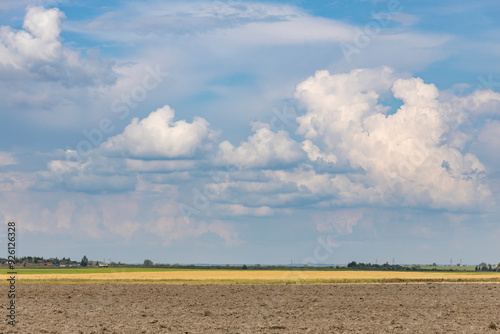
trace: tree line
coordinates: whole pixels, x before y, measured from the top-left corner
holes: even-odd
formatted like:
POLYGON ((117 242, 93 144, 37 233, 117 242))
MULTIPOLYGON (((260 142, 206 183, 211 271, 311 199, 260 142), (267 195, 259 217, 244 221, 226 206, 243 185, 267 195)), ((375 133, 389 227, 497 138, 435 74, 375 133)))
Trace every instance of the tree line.
POLYGON ((484 261, 477 266, 475 267, 475 271, 493 271, 500 272, 500 263, 495 267, 497 268, 493 268, 491 264, 489 264, 487 265, 484 261))
MULTIPOLYGON (((259 264, 249 265, 232 265, 228 264, 224 265, 199 265, 191 264, 187 265, 178 263, 172 264, 166 264, 154 263, 149 259, 145 259, 142 265, 132 265, 119 262, 117 263, 111 262, 110 266, 137 266, 163 268, 179 268, 188 269, 192 268, 203 269, 218 269, 241 270, 325 270, 342 269, 365 270, 391 270, 406 271, 410 270, 421 271, 438 270, 439 266, 434 263, 430 266, 434 268, 423 268, 419 265, 404 266, 402 265, 385 263, 380 265, 376 264, 352 261, 345 266, 341 265, 322 266, 300 265, 263 265, 259 264)), ((41 266, 45 264, 74 266, 87 267, 92 264, 85 255, 80 261, 71 260, 69 257, 57 258, 48 258, 33 256, 27 256, 16 258, 16 263, 26 267, 26 265, 41 266)), ((500 272, 500 263, 496 266, 482 262, 475 267, 475 271, 479 271, 500 272)), ((0 258, 0 262, 3 266, 8 262, 6 258, 0 258)), ((98 260, 95 265, 99 264, 98 260)))

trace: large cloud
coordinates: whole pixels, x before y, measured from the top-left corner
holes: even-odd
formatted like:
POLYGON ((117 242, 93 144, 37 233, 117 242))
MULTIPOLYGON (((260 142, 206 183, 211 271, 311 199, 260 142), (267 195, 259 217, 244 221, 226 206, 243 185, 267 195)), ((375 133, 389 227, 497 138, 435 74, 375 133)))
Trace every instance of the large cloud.
POLYGON ((323 149, 325 153, 347 162, 356 173, 331 177, 332 185, 346 202, 357 202, 360 198, 371 202, 440 208, 454 209, 465 207, 473 208, 480 203, 489 202, 491 193, 482 180, 485 168, 473 154, 465 154, 446 142, 446 138, 452 131, 447 123, 449 110, 454 106, 447 102, 440 102, 438 89, 433 84, 426 84, 419 78, 397 79, 389 68, 354 70, 347 74, 332 75, 323 70, 297 86, 295 97, 309 110, 298 119, 299 125, 298 132, 323 149), (380 94, 386 94, 391 87, 395 98, 402 100, 403 104, 394 114, 388 114, 389 108, 379 103, 380 94))
POLYGON ((184 120, 173 121, 175 113, 169 106, 165 106, 149 114, 149 116, 140 121, 136 118, 132 119, 131 123, 125 129, 122 134, 110 138, 107 142, 103 143, 101 148, 105 151, 113 153, 118 153, 128 157, 141 158, 163 159, 182 158, 189 158, 193 157, 198 153, 212 149, 212 144, 218 133, 210 129, 209 124, 206 120, 200 117, 195 117, 192 123, 189 123, 184 120))
POLYGON ((12 76, 21 76, 32 79, 41 79, 51 81, 58 81, 68 86, 76 85, 107 84, 113 83, 116 79, 116 75, 112 70, 113 63, 102 61, 97 53, 88 53, 88 61, 82 61, 79 53, 66 47, 62 44, 60 35, 62 21, 65 17, 64 13, 56 8, 46 10, 42 7, 27 7, 23 26, 24 30, 16 30, 6 26, 0 26, 0 71, 12 76))
POLYGON ((47 10, 42 7, 28 7, 23 26, 24 30, 16 31, 4 26, 0 27, 0 37, 2 41, 0 45, 0 62, 19 68, 24 65, 32 66, 34 62, 38 60, 49 62, 54 62, 58 60, 62 53, 62 47, 59 36, 61 31, 60 27, 64 14, 56 8, 47 10))

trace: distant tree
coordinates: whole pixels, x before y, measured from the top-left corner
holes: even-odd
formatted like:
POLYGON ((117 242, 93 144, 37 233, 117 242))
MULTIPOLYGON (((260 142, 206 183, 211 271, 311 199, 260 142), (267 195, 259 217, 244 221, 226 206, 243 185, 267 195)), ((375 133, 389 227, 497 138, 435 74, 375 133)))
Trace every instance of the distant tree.
POLYGON ((346 266, 350 268, 355 268, 357 265, 358 264, 354 261, 353 261, 346 266))
POLYGON ((146 266, 152 266, 154 265, 153 261, 149 260, 150 259, 145 259, 143 265, 146 266))
POLYGON ((84 255, 80 263, 81 266, 83 267, 87 267, 89 263, 87 257, 84 255))
POLYGON ((437 265, 435 262, 433 263, 432 264, 433 267, 437 267, 437 265))
POLYGON ((243 265, 242 269, 246 270, 247 269, 249 268, 245 265, 243 265))

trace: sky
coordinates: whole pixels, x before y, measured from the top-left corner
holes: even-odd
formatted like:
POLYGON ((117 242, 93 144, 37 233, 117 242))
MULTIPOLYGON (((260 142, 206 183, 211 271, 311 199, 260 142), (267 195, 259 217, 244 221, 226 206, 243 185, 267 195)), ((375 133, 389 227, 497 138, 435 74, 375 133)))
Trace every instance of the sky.
MULTIPOLYGON (((344 264, 350 262, 419 264, 500 263, 500 25, 500 5, 489 1, 401 1, 396 0, 316 1, 81 1, 3 0, 0 6, 0 222, 16 221, 18 228, 17 256, 67 257, 133 263, 150 259, 156 263, 269 264, 344 264)), ((0 239, 6 243, 7 226, 0 239)))

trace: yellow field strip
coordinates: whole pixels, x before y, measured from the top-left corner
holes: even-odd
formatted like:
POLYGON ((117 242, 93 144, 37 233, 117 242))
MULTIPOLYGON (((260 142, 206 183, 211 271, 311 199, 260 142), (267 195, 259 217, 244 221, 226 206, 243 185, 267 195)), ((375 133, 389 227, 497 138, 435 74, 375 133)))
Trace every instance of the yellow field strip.
MULTIPOLYGON (((439 281, 496 281, 500 282, 500 273, 494 272, 480 273, 474 272, 464 273, 452 272, 448 273, 438 272, 403 272, 381 271, 255 271, 247 270, 243 271, 227 270, 194 270, 192 271, 174 271, 140 272, 100 273, 76 274, 32 274, 26 275, 20 274, 16 277, 18 282, 27 281, 34 281, 95 280, 103 281, 110 280, 116 281, 121 280, 162 280, 166 281, 177 280, 187 281, 192 280, 199 281, 203 280, 212 281, 303 281, 364 281, 377 281, 381 280, 394 281, 439 281)), ((1 275, 1 280, 6 283, 7 275, 1 275)))

